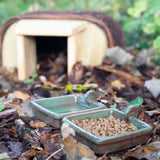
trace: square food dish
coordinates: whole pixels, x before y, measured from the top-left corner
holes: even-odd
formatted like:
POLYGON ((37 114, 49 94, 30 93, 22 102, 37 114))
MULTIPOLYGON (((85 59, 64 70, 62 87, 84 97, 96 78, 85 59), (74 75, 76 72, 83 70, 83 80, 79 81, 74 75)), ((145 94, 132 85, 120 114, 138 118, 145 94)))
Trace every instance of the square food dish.
POLYGON ((56 128, 60 128, 61 124, 61 119, 66 116, 73 114, 75 114, 85 112, 101 109, 104 109, 105 107, 106 106, 102 104, 97 102, 93 102, 87 103, 84 96, 75 94, 71 94, 73 95, 59 96, 60 97, 45 98, 31 101, 31 102, 33 113, 35 116, 37 118, 42 120, 56 128))
POLYGON ((116 109, 103 109, 99 110, 85 113, 82 113, 78 115, 71 115, 63 118, 62 121, 68 123, 70 127, 71 127, 75 130, 76 134, 76 139, 90 147, 95 153, 99 154, 103 154, 107 152, 113 152, 129 148, 146 142, 150 136, 151 130, 152 132, 152 127, 146 123, 134 117, 130 117, 129 119, 129 123, 133 123, 138 129, 134 131, 128 132, 122 134, 110 136, 102 137, 98 137, 83 129, 72 122, 72 120, 81 120, 90 119, 107 118, 111 115, 121 120, 125 120, 125 122, 127 118, 125 116, 124 112, 122 112, 116 109))

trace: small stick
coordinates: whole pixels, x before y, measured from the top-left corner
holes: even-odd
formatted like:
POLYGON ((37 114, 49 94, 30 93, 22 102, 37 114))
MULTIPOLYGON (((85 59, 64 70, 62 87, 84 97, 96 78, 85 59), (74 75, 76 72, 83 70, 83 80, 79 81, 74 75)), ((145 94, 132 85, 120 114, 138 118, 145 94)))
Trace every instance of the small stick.
POLYGON ((107 151, 103 156, 98 159, 99 160, 103 160, 108 153, 107 151))
POLYGON ((60 148, 60 149, 50 155, 46 160, 48 160, 59 152, 64 148, 60 148))
POLYGON ((15 109, 10 109, 0 112, 0 119, 6 118, 12 116, 12 115, 16 115, 17 114, 17 110, 15 109))
POLYGON ((140 78, 135 77, 128 73, 124 71, 114 69, 108 68, 104 66, 98 66, 95 68, 102 70, 107 71, 105 72, 110 72, 119 76, 123 79, 124 79, 132 83, 136 84, 140 86, 144 86, 144 82, 139 79, 140 78))

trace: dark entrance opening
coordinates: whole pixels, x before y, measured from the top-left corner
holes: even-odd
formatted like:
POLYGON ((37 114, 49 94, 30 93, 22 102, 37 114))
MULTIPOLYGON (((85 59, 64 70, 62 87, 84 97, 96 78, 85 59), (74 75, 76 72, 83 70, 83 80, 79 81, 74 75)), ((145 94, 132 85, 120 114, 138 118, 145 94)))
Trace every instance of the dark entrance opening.
POLYGON ((37 61, 38 67, 37 66, 37 71, 39 74, 52 75, 57 75, 59 76, 67 73, 67 37, 61 37, 43 36, 37 36, 35 37, 36 45, 37 61))

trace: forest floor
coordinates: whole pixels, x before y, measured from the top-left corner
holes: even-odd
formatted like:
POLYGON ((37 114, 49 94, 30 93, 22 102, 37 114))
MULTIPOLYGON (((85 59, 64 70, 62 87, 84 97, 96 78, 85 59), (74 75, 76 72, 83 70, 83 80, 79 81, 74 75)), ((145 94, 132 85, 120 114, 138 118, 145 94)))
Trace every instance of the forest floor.
MULTIPOLYGON (((57 57, 55 58, 53 54, 49 55, 45 58, 39 59, 37 66, 38 69, 36 74, 32 75, 28 80, 22 81, 17 81, 17 70, 12 70, 1 66, 0 73, 0 152, 0 159, 17 159, 21 160, 28 159, 40 160, 47 159, 65 159, 69 156, 73 159, 81 159, 85 157, 89 159, 108 160, 115 160, 124 159, 128 160, 133 159, 156 159, 158 160, 160 156, 160 107, 160 89, 158 85, 151 82, 150 89, 146 87, 146 82, 149 80, 155 80, 160 78, 160 68, 155 62, 151 60, 147 53, 147 50, 143 50, 133 57, 130 63, 119 64, 110 60, 106 56, 101 66, 89 67, 83 66, 81 62, 77 62, 74 66, 71 73, 67 78, 66 71, 66 62, 63 56, 57 57), (32 113, 31 101, 37 99, 73 94, 84 94, 90 90, 94 90, 97 94, 97 100, 108 108, 115 108, 119 110, 125 109, 129 102, 133 101, 138 97, 142 97, 143 103, 138 109, 138 118, 148 124, 153 128, 146 143, 140 145, 137 141, 137 145, 131 148, 111 153, 106 152, 102 155, 97 155, 91 150, 87 146, 83 145, 79 148, 77 140, 71 136, 69 140, 62 139, 62 135, 61 130, 47 124, 47 121, 38 120, 32 113), (67 149, 68 147, 72 149, 67 149)), ((129 54, 133 55, 133 52, 129 54)))

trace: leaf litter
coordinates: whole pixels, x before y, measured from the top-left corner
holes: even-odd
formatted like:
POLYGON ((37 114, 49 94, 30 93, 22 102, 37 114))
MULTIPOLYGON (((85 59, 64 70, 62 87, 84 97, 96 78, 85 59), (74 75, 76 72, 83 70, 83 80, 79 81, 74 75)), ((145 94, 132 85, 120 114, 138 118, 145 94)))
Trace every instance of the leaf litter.
POLYGON ((76 144, 70 152, 63 151, 64 143, 62 140, 61 131, 50 126, 44 122, 35 119, 31 111, 30 101, 39 98, 53 97, 75 93, 83 94, 90 89, 95 90, 98 96, 97 100, 106 105, 107 108, 116 108, 120 110, 125 109, 127 105, 139 105, 138 100, 132 104, 130 102, 138 97, 142 97, 143 101, 142 105, 138 108, 139 112, 138 118, 153 126, 153 131, 150 137, 148 144, 138 146, 129 150, 126 150, 119 152, 101 155, 94 155, 94 153, 90 152, 90 156, 96 157, 100 160, 123 159, 129 160, 133 158, 141 159, 145 158, 148 159, 159 156, 160 146, 158 142, 160 139, 160 125, 159 94, 156 98, 152 94, 144 85, 145 81, 152 79, 160 79, 160 69, 152 62, 148 64, 147 60, 141 61, 143 53, 142 51, 136 58, 132 60, 133 64, 122 65, 114 63, 106 57, 102 65, 94 67, 87 66, 83 66, 81 61, 74 64, 71 74, 67 78, 66 71, 66 65, 63 61, 57 60, 63 64, 60 69, 56 67, 50 57, 48 63, 44 62, 38 62, 39 68, 36 74, 32 75, 27 81, 21 82, 17 81, 17 70, 11 70, 2 66, 0 75, 1 85, 0 92, 1 96, 0 101, 0 159, 36 159, 40 160, 47 159, 65 159, 67 154, 71 154, 76 157, 81 155, 81 159, 86 153, 86 146, 80 144, 74 139, 70 139, 70 141, 65 140, 66 147, 71 145, 72 142, 76 144), (83 154, 78 153, 80 148, 84 150, 83 154))

